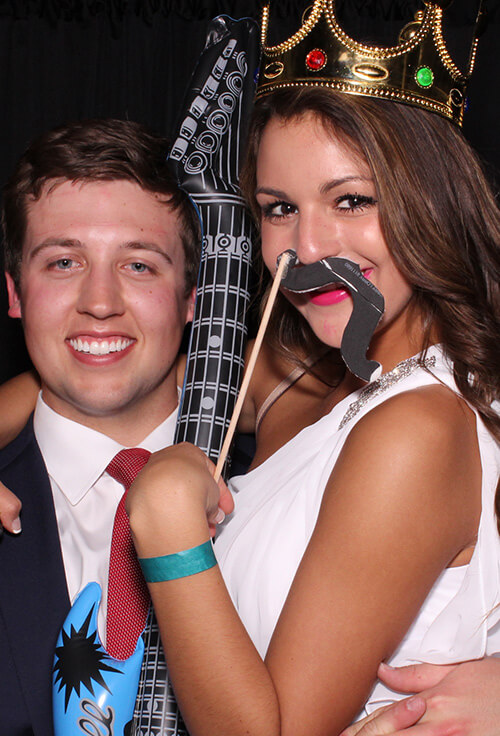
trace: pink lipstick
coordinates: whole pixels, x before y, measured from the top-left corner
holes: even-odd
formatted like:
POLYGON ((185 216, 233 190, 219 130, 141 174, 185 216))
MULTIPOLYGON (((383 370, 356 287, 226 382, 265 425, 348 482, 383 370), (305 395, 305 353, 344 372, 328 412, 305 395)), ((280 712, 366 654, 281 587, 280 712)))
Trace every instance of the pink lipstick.
MULTIPOLYGON (((318 306, 328 306, 339 303, 349 297, 349 292, 342 288, 332 288, 325 291, 319 292, 310 297, 311 303, 318 306)), ((373 268, 370 268, 363 271, 363 276, 368 279, 373 272, 373 268)))
POLYGON ((338 288, 337 289, 333 289, 316 294, 310 298, 311 303, 318 306, 327 306, 338 303, 346 299, 349 295, 348 291, 338 288))

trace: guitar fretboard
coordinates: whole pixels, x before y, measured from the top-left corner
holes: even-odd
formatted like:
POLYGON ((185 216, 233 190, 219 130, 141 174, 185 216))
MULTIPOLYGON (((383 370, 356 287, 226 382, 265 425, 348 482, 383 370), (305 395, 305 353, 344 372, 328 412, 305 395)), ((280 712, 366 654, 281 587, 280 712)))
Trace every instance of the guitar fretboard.
MULTIPOLYGON (((244 362, 244 346, 247 332, 245 318, 250 298, 249 285, 251 262, 251 245, 248 238, 249 216, 240 199, 235 197, 231 209, 232 233, 222 230, 215 236, 208 234, 204 239, 199 286, 187 363, 185 382, 181 401, 175 442, 189 441, 201 448, 216 462, 232 412, 241 380, 244 362)), ((202 212, 208 206, 206 202, 199 205, 202 212)))

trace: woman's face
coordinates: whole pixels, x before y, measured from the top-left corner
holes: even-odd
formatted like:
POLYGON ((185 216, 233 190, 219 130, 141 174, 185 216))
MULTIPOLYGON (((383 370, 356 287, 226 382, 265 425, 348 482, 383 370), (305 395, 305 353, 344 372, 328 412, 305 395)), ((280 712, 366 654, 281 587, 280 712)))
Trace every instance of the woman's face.
MULTIPOLYGON (((276 118, 271 119, 263 133, 257 157, 257 183, 256 196, 261 212, 261 226, 263 259, 271 274, 275 272, 277 255, 290 248, 296 252, 300 263, 309 264, 330 256, 347 258, 358 264, 365 277, 377 287, 385 298, 385 313, 380 325, 387 327, 403 314, 412 294, 411 286, 397 269, 381 232, 375 186, 370 169, 365 161, 344 143, 325 130, 320 120, 310 112, 303 116, 286 122, 276 118)), ((348 292, 340 288, 327 288, 301 295, 284 292, 289 300, 303 315, 318 338, 327 345, 339 348, 343 333, 352 311, 352 301, 348 292)))

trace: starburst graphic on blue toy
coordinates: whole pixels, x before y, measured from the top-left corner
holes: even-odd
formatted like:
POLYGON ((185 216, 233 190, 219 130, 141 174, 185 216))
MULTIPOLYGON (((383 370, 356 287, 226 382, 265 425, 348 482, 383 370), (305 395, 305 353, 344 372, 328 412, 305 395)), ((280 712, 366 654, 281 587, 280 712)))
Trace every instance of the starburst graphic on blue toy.
POLYGON ((101 587, 95 582, 89 582, 75 599, 57 639, 53 669, 53 700, 54 736, 76 736, 83 733, 116 736, 130 733, 144 649, 143 636, 138 639, 135 652, 126 660, 117 660, 107 653, 100 639, 97 623, 97 616, 101 599, 101 587))
POLYGON ((101 645, 96 631, 89 633, 89 627, 94 611, 93 607, 78 630, 71 624, 69 635, 63 628, 62 633, 62 645, 56 648, 54 665, 55 683, 60 681, 59 691, 65 687, 65 708, 66 710, 73 691, 79 696, 81 685, 85 686, 90 693, 94 696, 94 682, 111 692, 103 677, 103 672, 121 672, 105 662, 110 659, 101 645))

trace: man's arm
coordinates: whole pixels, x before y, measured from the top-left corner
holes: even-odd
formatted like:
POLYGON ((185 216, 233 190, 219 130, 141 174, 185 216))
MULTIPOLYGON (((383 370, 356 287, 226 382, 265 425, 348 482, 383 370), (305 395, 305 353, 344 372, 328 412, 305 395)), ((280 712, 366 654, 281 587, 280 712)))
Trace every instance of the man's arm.
POLYGON ((375 712, 346 729, 340 736, 447 736, 452 733, 464 736, 498 736, 500 720, 500 658, 488 657, 484 659, 447 666, 424 664, 393 669, 384 664, 380 666, 378 674, 381 680, 393 689, 401 692, 418 694, 375 712))

